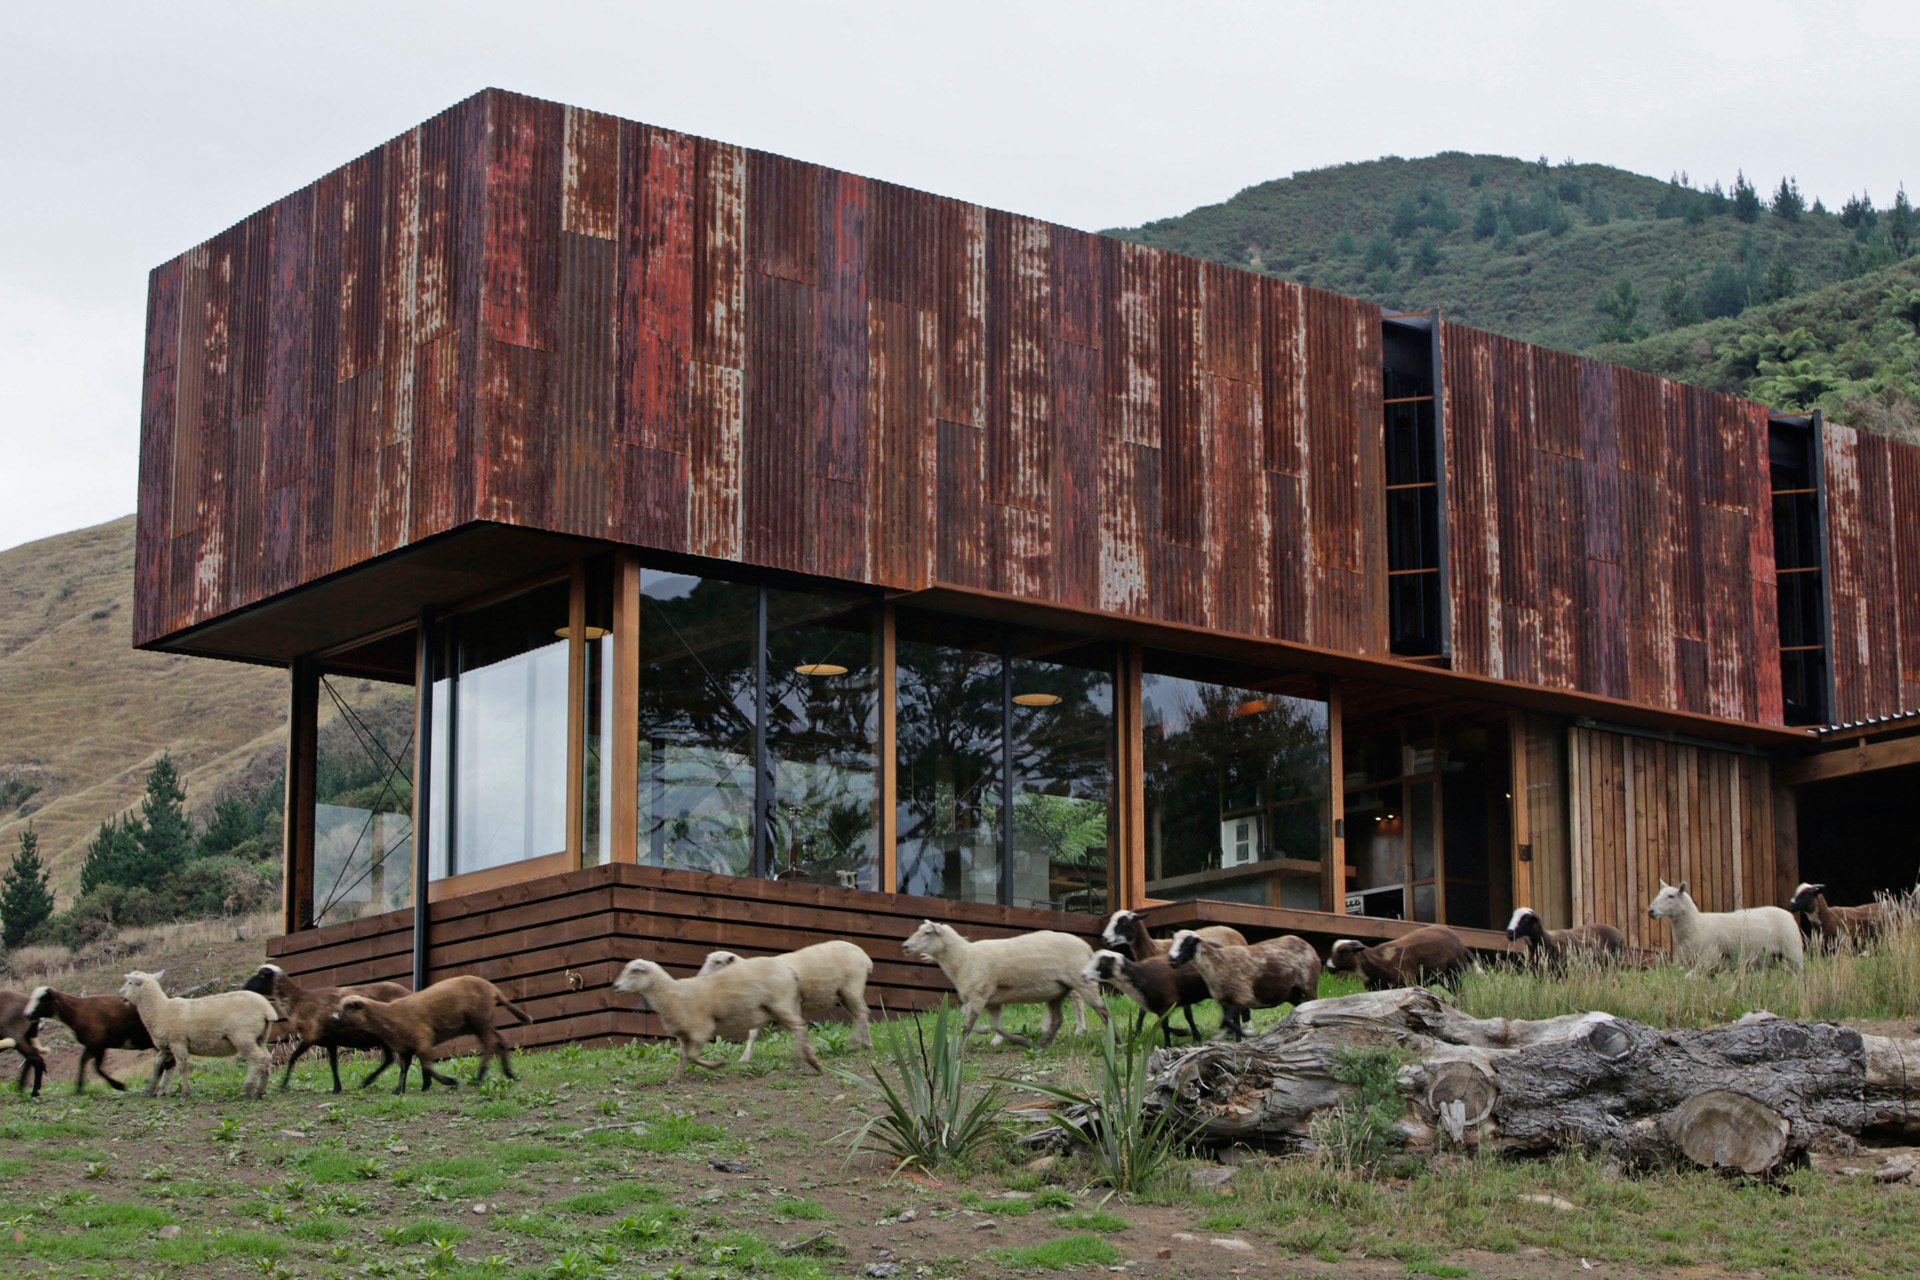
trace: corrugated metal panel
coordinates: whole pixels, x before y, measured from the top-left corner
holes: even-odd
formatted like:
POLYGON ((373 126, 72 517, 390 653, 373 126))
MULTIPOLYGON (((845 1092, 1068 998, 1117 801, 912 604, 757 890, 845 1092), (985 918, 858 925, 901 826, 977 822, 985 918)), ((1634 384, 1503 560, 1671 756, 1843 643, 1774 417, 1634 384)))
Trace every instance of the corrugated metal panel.
POLYGON ((184 261, 179 258, 150 272, 141 413, 141 439, 136 527, 134 630, 136 637, 159 634, 168 595, 169 549, 177 391, 176 385, 184 261))
POLYGON ((486 211, 484 257, 483 334, 490 341, 546 350, 550 345, 554 301, 558 285, 558 247, 566 112, 558 105, 507 94, 489 94, 489 144, 485 187, 486 211))
POLYGON ((617 375, 619 400, 612 438, 619 443, 681 453, 687 450, 688 379, 694 341, 694 285, 695 166, 691 142, 682 136, 638 125, 625 128, 619 269, 622 279, 617 375))
POLYGON ((817 407, 813 290, 791 279, 753 271, 747 277, 746 368, 743 380, 744 418, 742 429, 742 553, 751 562, 811 573, 814 565, 812 495, 799 478, 815 475, 813 416, 817 407))
POLYGON ((1148 548, 1157 519, 1157 451, 1108 436, 1101 444, 1100 608, 1142 617, 1150 607, 1148 548))
POLYGON ((1583 686, 1611 697, 1627 697, 1628 687, 1625 630, 1631 623, 1626 609, 1618 434, 1614 383, 1609 367, 1583 358, 1579 363, 1579 408, 1583 485, 1586 619, 1578 624, 1583 686))
POLYGON ((1498 677, 1504 673, 1504 648, 1493 640, 1499 633, 1500 565, 1493 440, 1492 355, 1489 335, 1451 324, 1442 325, 1442 385, 1449 549, 1449 582, 1452 662, 1457 670, 1498 677))
POLYGON ((1901 676, 1899 709, 1920 708, 1920 446, 1894 441, 1889 446, 1893 514, 1893 576, 1899 640, 1899 664, 1901 676))
MULTIPOLYGON (((1162 260, 1159 276, 1158 382, 1160 477, 1158 536, 1164 541, 1204 551, 1210 440, 1204 431, 1198 359, 1202 264, 1195 260, 1168 256, 1162 260)), ((1164 616, 1199 625, 1205 621, 1204 596, 1196 595, 1192 604, 1164 616)))
POLYGON ((871 305, 869 409, 872 415, 875 452, 873 471, 878 519, 873 536, 874 575, 877 580, 907 587, 922 587, 931 580, 930 538, 935 509, 934 481, 937 465, 937 432, 933 415, 934 323, 932 314, 895 301, 873 301, 871 305))
MULTIPOLYGON (((1103 501, 1102 470, 1103 431, 1100 412, 1103 401, 1100 348, 1056 337, 1050 350, 1051 400, 1048 414, 1055 446, 1050 501, 1052 516, 1052 577, 1048 594, 1077 608, 1102 608, 1100 584, 1103 501)), ((1091 327, 1075 331, 1092 337, 1091 327)))
POLYGON ((570 106, 564 109, 564 155, 562 185, 561 231, 607 240, 613 239, 620 224, 619 208, 622 173, 621 122, 615 117, 570 106))
POLYGON ((1827 503, 1831 572, 1831 629, 1829 647, 1835 686, 1834 719, 1842 721, 1863 719, 1874 713, 1866 694, 1865 673, 1872 660, 1864 597, 1865 579, 1857 437, 1852 429, 1828 422, 1824 429, 1827 503))
POLYGON ((419 255, 420 133, 417 129, 387 144, 383 166, 386 184, 385 201, 380 352, 383 401, 380 412, 379 469, 375 507, 374 547, 378 554, 393 550, 411 541, 411 517, 416 335, 414 326, 419 255))
POLYGON ((987 422, 986 431, 988 494, 993 501, 1037 512, 1044 511, 1049 500, 1052 456, 1049 419, 1049 294, 1050 250, 1047 224, 991 211, 987 216, 986 311, 987 422))
POLYGON ((631 433, 616 432, 616 298, 619 294, 619 241, 564 232, 561 256, 560 306, 555 355, 555 524, 564 531, 603 537, 626 530, 614 520, 633 509, 643 496, 629 492, 609 493, 609 461, 617 438, 624 447, 632 441, 631 433))

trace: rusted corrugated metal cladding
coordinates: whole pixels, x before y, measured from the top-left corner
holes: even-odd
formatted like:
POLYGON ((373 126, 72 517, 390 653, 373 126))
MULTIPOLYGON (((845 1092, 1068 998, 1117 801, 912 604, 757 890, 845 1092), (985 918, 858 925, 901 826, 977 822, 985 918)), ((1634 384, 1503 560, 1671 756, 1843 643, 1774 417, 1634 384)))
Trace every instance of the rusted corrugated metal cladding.
MULTIPOLYGON (((1379 311, 1368 303, 793 161, 517 95, 487 90, 280 202, 152 274, 143 416, 137 638, 149 642, 467 521, 490 520, 905 589, 940 583, 1379 656, 1387 645, 1379 311)), ((1754 406, 1448 324, 1444 339, 1454 665, 1465 671, 1745 719, 1779 720, 1764 413, 1754 406)), ((1836 529, 1870 517, 1911 542, 1916 475, 1888 445, 1865 470, 1838 432, 1829 446, 1893 496, 1865 518, 1836 502, 1836 529)), ((1920 646, 1911 591, 1879 595, 1880 632, 1920 646)), ((1835 584, 1865 601, 1867 571, 1849 562, 1835 584)), ((1860 712, 1898 709, 1889 689, 1860 690, 1860 712)))
POLYGON ((1765 410, 1760 406, 1448 323, 1442 326, 1453 662, 1456 669, 1723 717, 1777 723, 1781 718, 1765 410))
POLYGON ((1920 447, 1829 423, 1823 426, 1831 579, 1831 652, 1835 691, 1834 719, 1843 723, 1920 707, 1920 447))

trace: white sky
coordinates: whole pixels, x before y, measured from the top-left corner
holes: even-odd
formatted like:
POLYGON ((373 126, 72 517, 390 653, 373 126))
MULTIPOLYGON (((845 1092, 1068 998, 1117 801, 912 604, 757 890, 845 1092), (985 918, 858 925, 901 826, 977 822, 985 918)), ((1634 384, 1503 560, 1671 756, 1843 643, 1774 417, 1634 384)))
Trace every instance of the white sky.
POLYGON ((1453 149, 1607 163, 1663 178, 1675 170, 1729 184, 1740 167, 1765 191, 1787 173, 1831 207, 1864 186, 1883 207, 1903 180, 1920 181, 1912 127, 1920 6, 1912 1, 1664 0, 1503 3, 988 3, 539 2, 256 4, 11 5, 0 53, 0 548, 117 517, 134 508, 144 293, 150 268, 488 84, 543 96, 1087 228, 1133 224, 1223 199, 1252 183, 1327 164, 1453 149))

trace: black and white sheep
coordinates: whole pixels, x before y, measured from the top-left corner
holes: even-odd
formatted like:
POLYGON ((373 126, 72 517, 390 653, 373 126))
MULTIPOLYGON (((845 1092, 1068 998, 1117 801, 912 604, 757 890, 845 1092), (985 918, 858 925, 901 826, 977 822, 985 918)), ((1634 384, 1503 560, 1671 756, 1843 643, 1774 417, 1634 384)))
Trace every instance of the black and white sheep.
POLYGON ((1112 986, 1139 1006, 1134 1030, 1137 1035, 1148 1014, 1165 1017, 1162 1023, 1163 1040, 1170 1048, 1173 1027, 1170 1015, 1175 1008, 1185 1010, 1190 1034, 1197 1041, 1202 1037, 1194 1018, 1192 1004, 1211 998, 1204 978, 1197 969, 1190 967, 1174 968, 1164 954, 1140 962, 1113 950, 1101 950, 1094 953, 1082 975, 1089 980, 1112 986))
POLYGON ((1076 996, 1104 1020, 1108 1017, 1098 986, 1084 976, 1093 951, 1080 937, 1057 931, 1038 931, 1001 939, 969 940, 945 923, 926 920, 901 944, 906 954, 934 961, 952 982, 966 1014, 962 1035, 970 1033, 983 1010, 989 1015, 995 1045, 1003 1039, 1026 1046, 1032 1043, 1027 1037, 1006 1030, 1002 1024, 1003 1008, 1011 1004, 1044 1003, 1047 1007, 1040 1045, 1050 1045, 1061 1025, 1065 1000, 1076 996))
POLYGON ((11 1049, 19 1053, 23 1061, 16 1083, 16 1092, 24 1091, 29 1074, 33 1076, 31 1096, 38 1097, 46 1071, 46 1061, 37 1042, 40 1020, 29 1013, 31 997, 14 991, 0 990, 0 1050, 11 1049))
MULTIPOLYGON (((845 1009, 853 1024, 852 1043, 861 1048, 872 1048, 865 990, 874 962, 861 947, 847 940, 831 940, 770 957, 792 968, 797 976, 802 1016, 835 1008, 845 1009)), ((708 953, 698 975, 708 975, 742 959, 733 952, 719 951, 708 953)), ((749 1063, 759 1028, 749 1031, 741 1062, 749 1063)))
POLYGON ((137 1009, 117 995, 73 996, 46 985, 33 990, 26 1010, 31 1017, 56 1019, 67 1026, 82 1050, 75 1080, 75 1092, 83 1092, 87 1067, 91 1063, 99 1077, 117 1091, 124 1091, 127 1086, 105 1071, 106 1053, 113 1049, 149 1050, 154 1044, 137 1009))
POLYGON ((1675 886, 1660 880, 1661 889, 1647 909, 1650 919, 1667 918, 1672 928, 1677 958, 1691 966, 1688 977, 1715 970, 1724 965, 1777 959, 1799 973, 1804 965, 1803 943, 1798 924, 1790 913, 1776 906, 1763 906, 1721 913, 1701 912, 1688 892, 1687 881, 1675 886))
POLYGON ((1464 942, 1454 930, 1441 925, 1427 925, 1371 947, 1357 940, 1345 939, 1334 942, 1325 966, 1329 972, 1356 972, 1371 991, 1436 982, 1448 986, 1468 964, 1468 952, 1464 942))
MULTIPOLYGON (((1140 913, 1124 909, 1113 912, 1103 929, 1102 940, 1107 947, 1138 960, 1167 955, 1172 943, 1171 939, 1156 939, 1149 934, 1144 918, 1140 913)), ((1248 946, 1246 937, 1231 926, 1212 925, 1193 930, 1203 938, 1224 945, 1248 946)))
POLYGON ((377 982, 345 987, 308 987, 299 982, 274 963, 263 964, 241 987, 264 996, 281 1011, 295 1038, 295 1047, 286 1064, 280 1089, 287 1091, 294 1066, 305 1053, 314 1048, 325 1048, 335 1094, 342 1091, 338 1062, 339 1049, 380 1050, 384 1056, 380 1065, 360 1083, 362 1088, 370 1086, 396 1060, 393 1050, 373 1032, 356 1030, 332 1023, 331 1016, 344 998, 352 994, 387 1002, 410 994, 409 987, 393 982, 377 982))
POLYGON ((1831 951, 1847 946, 1858 949, 1866 946, 1878 938, 1885 921, 1885 905, 1879 901, 1855 906, 1831 906, 1826 902, 1826 884, 1801 883, 1786 907, 1821 935, 1822 946, 1831 951))
POLYGON ((1547 930, 1537 912, 1528 907, 1520 907, 1511 916, 1506 933, 1510 941, 1526 940, 1530 964, 1552 970, 1563 970, 1572 962, 1583 962, 1589 964, 1618 963, 1625 957, 1626 943, 1624 934, 1616 927, 1602 923, 1589 923, 1558 930, 1547 930))
POLYGON ((1223 1027, 1234 1040, 1242 1039, 1244 1019, 1252 1010, 1288 1004, 1297 1006, 1317 998, 1320 967, 1319 955, 1305 939, 1290 934, 1245 946, 1223 945, 1204 938, 1196 931, 1183 930, 1176 934, 1167 959, 1176 971, 1190 966, 1200 972, 1212 997, 1223 1009, 1223 1027))

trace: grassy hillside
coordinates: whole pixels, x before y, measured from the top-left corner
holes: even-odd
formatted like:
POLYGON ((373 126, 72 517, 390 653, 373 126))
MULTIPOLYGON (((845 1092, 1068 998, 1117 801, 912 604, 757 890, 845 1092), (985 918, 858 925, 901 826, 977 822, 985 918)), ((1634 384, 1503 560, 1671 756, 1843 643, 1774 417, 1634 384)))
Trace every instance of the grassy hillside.
POLYGON ((1251 187, 1219 205, 1107 234, 1293 279, 1409 310, 1440 308, 1462 322, 1566 350, 1585 350, 1599 341, 1604 320, 1593 304, 1625 274, 1643 301, 1641 320, 1662 329, 1660 300, 1676 277, 1710 318, 1732 302, 1758 301, 1832 284, 1874 251, 1874 238, 1859 241, 1835 213, 1807 210, 1791 221, 1764 207, 1772 192, 1763 181, 1755 220, 1742 222, 1731 198, 1597 164, 1550 165, 1495 156, 1450 152, 1418 160, 1384 159, 1311 171, 1251 187))
POLYGON ((284 748, 285 676, 268 668, 134 651, 131 647, 134 519, 129 517, 0 552, 0 790, 0 867, 17 847, 19 829, 30 819, 41 838, 41 855, 52 862, 55 888, 64 907, 76 885, 82 852, 103 819, 139 800, 147 766, 162 752, 170 752, 188 781, 188 812, 202 812, 226 788, 275 771, 284 748))

